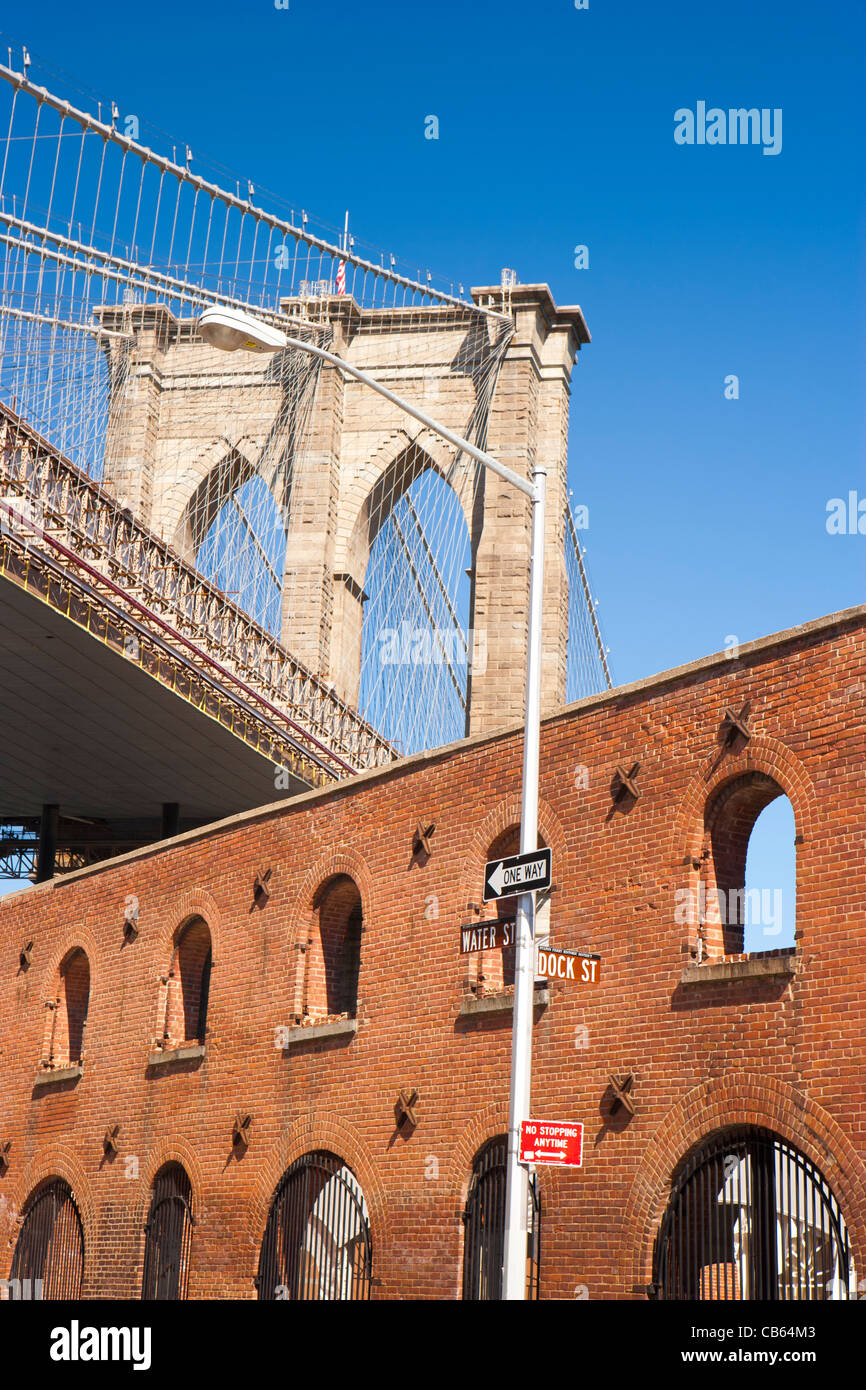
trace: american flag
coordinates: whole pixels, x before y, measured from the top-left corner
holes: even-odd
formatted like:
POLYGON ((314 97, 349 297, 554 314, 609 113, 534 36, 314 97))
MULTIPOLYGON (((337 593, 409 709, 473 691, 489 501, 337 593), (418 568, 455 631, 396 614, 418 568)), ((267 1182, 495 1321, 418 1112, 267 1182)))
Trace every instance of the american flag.
POLYGON ((346 293, 346 264, 344 260, 338 262, 336 281, 336 294, 341 295, 346 293))

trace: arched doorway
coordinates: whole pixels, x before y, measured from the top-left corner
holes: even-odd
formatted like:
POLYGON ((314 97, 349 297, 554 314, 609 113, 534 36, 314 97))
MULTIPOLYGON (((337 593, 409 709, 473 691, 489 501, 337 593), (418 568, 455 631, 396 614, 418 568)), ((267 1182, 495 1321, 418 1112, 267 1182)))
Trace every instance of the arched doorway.
POLYGON ((710 1136, 684 1162, 674 1177, 669 1204, 659 1229, 654 1252, 653 1296, 666 1300, 818 1300, 847 1298, 853 1285, 853 1270, 846 1226, 836 1198, 820 1170, 794 1146, 768 1130, 743 1125, 710 1136))
MULTIPOLYGON (((476 1155, 465 1209, 463 1214, 464 1236, 462 1299, 474 1301, 497 1301, 502 1297, 507 1171, 507 1140, 504 1135, 489 1141, 476 1155)), ((530 1209, 528 1213, 527 1278, 526 1297, 533 1300, 539 1297, 541 1209, 536 1178, 530 1178, 530 1209)))
POLYGON ((361 1187, 351 1170, 335 1155, 324 1151, 302 1155, 284 1174, 273 1197, 261 1250, 256 1283, 259 1300, 362 1300, 371 1297, 372 1246, 368 1212, 361 1187))
POLYGON ((155 1177, 147 1225, 142 1290, 142 1300, 181 1301, 187 1298, 190 1250, 193 1222, 191 1203, 192 1194, 190 1180, 181 1164, 173 1162, 163 1166, 155 1177))
POLYGON ((11 1281, 30 1281, 31 1296, 49 1300, 67 1300, 80 1298, 83 1273, 84 1243, 81 1219, 69 1185, 63 1179, 54 1179, 37 1191, 28 1203, 22 1227, 16 1244, 10 1277, 11 1281), (41 1280, 41 1289, 37 1294, 34 1289, 41 1280))

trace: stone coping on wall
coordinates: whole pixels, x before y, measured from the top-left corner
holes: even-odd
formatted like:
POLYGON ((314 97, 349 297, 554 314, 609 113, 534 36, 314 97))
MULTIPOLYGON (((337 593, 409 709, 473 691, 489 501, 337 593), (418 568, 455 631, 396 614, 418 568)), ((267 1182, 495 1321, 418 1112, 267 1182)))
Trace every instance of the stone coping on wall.
POLYGON ((791 952, 686 965, 681 976, 681 984, 688 985, 733 982, 749 978, 767 978, 796 975, 798 968, 796 953, 791 952))
MULTIPOLYGON (((461 1003, 458 1014, 463 1017, 471 1017, 492 1013, 512 1013, 514 1002, 513 989, 476 998, 472 997, 465 998, 461 1003)), ((550 1001, 549 989, 535 990, 533 1002, 534 1009, 542 1009, 547 1007, 550 1001)))
POLYGON ((342 1036, 356 1035, 358 1028, 358 1020, 353 1018, 308 1025, 300 1025, 286 1029, 283 1052, 295 1044, 310 1040, 342 1036))
POLYGON ((206 1048, 204 1044, 184 1047, 169 1048, 152 1052, 148 1057, 148 1067, 154 1067, 162 1066, 178 1062, 203 1059, 206 1054, 206 1048))
POLYGON ((77 1079, 83 1075, 83 1066, 80 1062, 73 1065, 60 1068, 47 1068, 38 1072, 34 1080, 34 1085, 38 1086, 77 1079))

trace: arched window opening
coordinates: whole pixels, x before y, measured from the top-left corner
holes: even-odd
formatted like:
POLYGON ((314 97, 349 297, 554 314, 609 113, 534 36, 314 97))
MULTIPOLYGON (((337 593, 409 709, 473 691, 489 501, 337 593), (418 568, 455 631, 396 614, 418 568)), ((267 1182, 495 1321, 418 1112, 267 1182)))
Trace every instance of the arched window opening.
POLYGON ((356 1013, 363 917, 361 897, 356 884, 349 875, 338 875, 327 882, 318 893, 315 906, 316 926, 306 954, 306 1017, 319 1020, 354 1017, 356 1013))
POLYGON ((273 1197, 261 1249, 256 1284, 259 1300, 367 1300, 371 1293, 372 1248, 368 1211, 362 1190, 354 1174, 335 1154, 315 1151, 301 1157, 286 1171, 273 1197))
POLYGON ((47 1061, 50 1068, 61 1068, 81 1064, 84 1053, 84 1038, 89 1005, 90 983, 90 970, 87 955, 81 948, 75 948, 67 954, 60 966, 58 988, 50 1025, 50 1035, 47 1061))
POLYGON ((745 878, 744 935, 744 951, 753 952, 795 947, 796 910, 796 831, 793 808, 787 796, 782 795, 769 804, 758 816, 748 843, 745 878))
MULTIPOLYGON (((466 1205, 463 1215, 464 1237, 462 1299, 478 1301, 498 1301, 502 1296, 503 1276, 507 1172, 507 1141, 504 1135, 488 1142, 475 1157, 466 1205)), ((537 1182, 534 1174, 530 1179, 529 1210, 527 1214, 527 1230, 526 1295, 528 1299, 539 1299, 541 1236, 541 1208, 537 1182)))
POLYGON ((710 801, 705 812, 704 837, 697 900, 693 905, 698 925, 701 957, 712 959, 751 951, 772 950, 794 943, 795 854, 793 812, 782 788, 774 779, 760 772, 750 772, 724 785, 710 801))
POLYGON ((183 1167, 178 1163, 168 1163, 160 1169, 154 1181, 146 1231, 142 1292, 142 1300, 181 1301, 187 1298, 191 1237, 193 1225, 191 1184, 183 1167))
POLYGON ((16 1243, 10 1277, 14 1297, 41 1298, 47 1300, 67 1300, 80 1298, 83 1274, 84 1246, 82 1222, 69 1185, 61 1179, 53 1179, 37 1191, 27 1204, 23 1224, 16 1243))
POLYGON ((169 1048, 194 1045, 204 1045, 206 1038, 212 956, 211 936, 206 922, 200 918, 195 918, 183 927, 177 935, 166 991, 166 1008, 163 1045, 169 1048))
POLYGON ((833 1192, 818 1168, 801 1151, 768 1130, 744 1126, 711 1136, 688 1157, 674 1177, 669 1204, 658 1233, 654 1255, 653 1296, 668 1300, 811 1300, 844 1299, 856 1296, 856 1283, 845 1222, 833 1192))

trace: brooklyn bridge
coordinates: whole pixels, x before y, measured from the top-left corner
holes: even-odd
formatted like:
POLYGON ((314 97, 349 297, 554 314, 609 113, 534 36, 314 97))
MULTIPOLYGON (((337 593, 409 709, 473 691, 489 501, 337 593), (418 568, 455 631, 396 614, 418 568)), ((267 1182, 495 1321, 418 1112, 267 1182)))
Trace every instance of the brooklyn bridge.
POLYGON ((356 248, 354 237, 318 235, 311 220, 237 182, 233 191, 204 177, 187 146, 159 150, 130 137, 115 102, 59 97, 38 83, 28 52, 0 68, 3 142, 0 182, 0 647, 0 706, 6 737, 0 804, 0 872, 39 880, 204 823, 521 718, 529 570, 529 507, 469 454, 340 370, 302 351, 220 353, 201 338, 199 316, 215 305, 246 312, 365 371, 522 475, 541 457, 549 469, 543 695, 547 711, 612 683, 566 481, 571 370, 590 335, 579 307, 557 307, 545 285, 521 285, 512 271, 470 293, 356 248), (396 632, 409 633, 415 658, 393 657, 396 632))

